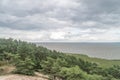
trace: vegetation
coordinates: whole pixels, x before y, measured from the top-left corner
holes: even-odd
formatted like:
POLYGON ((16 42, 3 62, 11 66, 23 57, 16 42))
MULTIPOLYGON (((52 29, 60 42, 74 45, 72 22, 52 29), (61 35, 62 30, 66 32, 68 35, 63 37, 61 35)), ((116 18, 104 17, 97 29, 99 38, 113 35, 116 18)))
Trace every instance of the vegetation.
POLYGON ((98 65, 104 68, 108 68, 113 66, 114 65, 120 65, 120 60, 110 60, 97 58, 89 57, 87 55, 79 54, 67 54, 69 55, 77 57, 83 59, 83 60, 95 63, 96 63, 100 64, 98 65))
MULTIPOLYGON (((0 66, 7 64, 10 64, 16 67, 16 68, 14 71, 14 73, 16 73, 28 75, 34 75, 34 72, 39 71, 37 72, 42 72, 42 73, 50 75, 51 80, 61 79, 64 80, 120 80, 120 64, 116 64, 113 66, 107 67, 101 66, 101 63, 92 61, 92 60, 89 61, 84 59, 79 56, 73 55, 64 54, 60 52, 58 52, 54 50, 53 51, 49 50, 46 48, 39 46, 34 45, 36 44, 30 43, 29 43, 22 41, 19 40, 19 41, 11 39, 0 39, 0 66)), ((2 73, 2 71, 4 70, 0 69, 0 73, 2 73)))

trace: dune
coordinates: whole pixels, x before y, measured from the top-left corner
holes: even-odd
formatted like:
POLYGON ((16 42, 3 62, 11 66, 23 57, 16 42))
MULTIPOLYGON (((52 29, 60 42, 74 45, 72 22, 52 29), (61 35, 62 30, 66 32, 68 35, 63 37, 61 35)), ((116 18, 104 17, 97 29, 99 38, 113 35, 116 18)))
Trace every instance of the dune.
POLYGON ((43 77, 37 76, 29 76, 16 74, 9 74, 11 75, 6 75, 0 76, 0 80, 48 80, 48 79, 43 77))

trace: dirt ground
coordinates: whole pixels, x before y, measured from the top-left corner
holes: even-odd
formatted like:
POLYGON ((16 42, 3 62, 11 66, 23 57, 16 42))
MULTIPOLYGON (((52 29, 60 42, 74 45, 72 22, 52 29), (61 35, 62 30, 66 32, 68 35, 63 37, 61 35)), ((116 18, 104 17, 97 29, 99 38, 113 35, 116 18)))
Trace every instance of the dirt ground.
POLYGON ((0 70, 1 69, 4 71, 0 73, 1 74, 3 75, 0 76, 0 80, 48 80, 49 77, 46 75, 40 74, 42 73, 35 72, 35 75, 37 76, 29 76, 25 75, 13 74, 10 72, 14 71, 15 67, 14 66, 10 66, 4 65, 6 66, 0 66, 0 70), (5 76, 5 74, 6 74, 6 75, 5 76))
POLYGON ((12 75, 8 75, 0 76, 0 80, 48 80, 48 79, 40 77, 41 76, 28 76, 15 74, 10 74, 12 75))

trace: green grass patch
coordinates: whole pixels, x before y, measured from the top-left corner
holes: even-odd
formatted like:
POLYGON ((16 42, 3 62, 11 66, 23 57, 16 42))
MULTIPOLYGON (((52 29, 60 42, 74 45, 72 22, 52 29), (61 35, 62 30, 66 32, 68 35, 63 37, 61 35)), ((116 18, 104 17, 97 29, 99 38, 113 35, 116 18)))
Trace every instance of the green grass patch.
POLYGON ((114 65, 120 65, 120 60, 110 60, 98 58, 90 57, 86 55, 80 54, 68 54, 74 56, 75 56, 75 57, 83 59, 83 60, 91 62, 96 63, 101 67, 106 68, 112 67, 114 65))

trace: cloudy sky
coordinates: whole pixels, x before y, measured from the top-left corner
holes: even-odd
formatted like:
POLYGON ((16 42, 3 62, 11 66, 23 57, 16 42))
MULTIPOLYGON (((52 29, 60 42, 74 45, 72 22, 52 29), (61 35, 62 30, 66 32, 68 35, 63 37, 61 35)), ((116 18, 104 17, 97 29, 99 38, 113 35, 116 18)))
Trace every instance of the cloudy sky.
POLYGON ((12 38, 19 39, 27 41, 40 41, 49 42, 53 41, 76 42, 103 42, 115 42, 120 41, 120 0, 0 0, 0 37, 3 38, 7 38, 11 37, 12 38))

